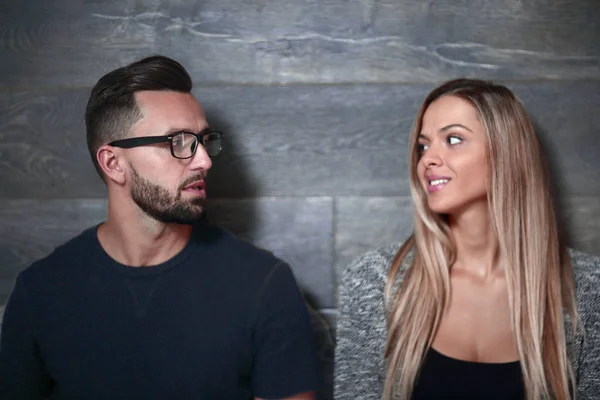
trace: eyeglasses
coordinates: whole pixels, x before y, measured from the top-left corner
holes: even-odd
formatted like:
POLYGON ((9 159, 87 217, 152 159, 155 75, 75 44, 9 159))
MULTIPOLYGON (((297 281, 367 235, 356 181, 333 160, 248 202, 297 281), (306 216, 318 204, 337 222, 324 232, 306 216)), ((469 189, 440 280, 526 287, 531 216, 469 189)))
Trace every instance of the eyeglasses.
POLYGON ((192 157, 195 153, 198 147, 198 141, 203 146, 209 156, 213 157, 218 155, 222 149, 222 139, 223 133, 213 130, 206 130, 198 134, 184 131, 162 136, 156 136, 129 138, 118 140, 109 143, 107 145, 124 148, 130 148, 153 144, 169 142, 172 156, 179 159, 187 159, 192 157))

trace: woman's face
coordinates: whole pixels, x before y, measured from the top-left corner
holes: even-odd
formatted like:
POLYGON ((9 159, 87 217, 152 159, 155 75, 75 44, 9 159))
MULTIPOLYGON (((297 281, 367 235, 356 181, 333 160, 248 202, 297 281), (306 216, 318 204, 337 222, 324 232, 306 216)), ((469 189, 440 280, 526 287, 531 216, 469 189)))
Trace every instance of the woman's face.
POLYGON ((427 194, 428 204, 433 212, 441 214, 455 214, 463 211, 476 204, 487 203, 487 188, 488 166, 486 160, 487 145, 484 134, 484 128, 478 117, 476 109, 468 102, 456 96, 444 95, 430 104, 423 116, 422 127, 418 141, 419 150, 421 155, 417 167, 417 173, 420 183, 427 194))

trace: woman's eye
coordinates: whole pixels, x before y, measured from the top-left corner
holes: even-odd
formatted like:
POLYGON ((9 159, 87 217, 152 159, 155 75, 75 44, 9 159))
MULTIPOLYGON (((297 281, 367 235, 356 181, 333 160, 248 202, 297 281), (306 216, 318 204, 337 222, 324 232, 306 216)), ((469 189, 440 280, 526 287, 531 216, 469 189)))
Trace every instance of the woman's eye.
POLYGON ((462 140, 461 138, 454 136, 449 136, 448 139, 447 138, 449 144, 452 145, 458 144, 463 141, 462 140))
POLYGON ((424 144, 418 144, 417 147, 418 152, 421 153, 422 153, 427 150, 429 146, 428 146, 424 144))

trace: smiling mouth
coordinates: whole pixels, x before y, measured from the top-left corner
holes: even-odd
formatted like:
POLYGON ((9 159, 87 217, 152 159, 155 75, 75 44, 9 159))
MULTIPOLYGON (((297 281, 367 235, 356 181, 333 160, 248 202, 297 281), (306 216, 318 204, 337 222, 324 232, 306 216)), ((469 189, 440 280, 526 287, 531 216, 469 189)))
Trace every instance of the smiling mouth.
POLYGON ((430 180, 426 181, 428 182, 427 191, 430 193, 436 192, 442 189, 450 180, 451 179, 445 178, 437 178, 439 179, 430 180))
POLYGON ((430 186, 436 186, 447 183, 450 180, 448 179, 436 179, 438 180, 429 181, 430 186))

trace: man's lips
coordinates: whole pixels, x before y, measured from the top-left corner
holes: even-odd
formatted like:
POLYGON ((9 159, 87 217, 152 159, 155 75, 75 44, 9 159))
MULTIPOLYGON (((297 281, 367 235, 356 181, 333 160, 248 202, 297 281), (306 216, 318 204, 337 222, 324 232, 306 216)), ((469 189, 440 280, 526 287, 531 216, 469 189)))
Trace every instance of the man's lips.
POLYGON ((200 181, 196 181, 187 185, 182 189, 185 191, 204 191, 205 189, 205 184, 204 180, 198 180, 200 181))

